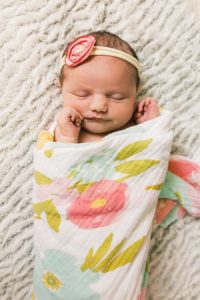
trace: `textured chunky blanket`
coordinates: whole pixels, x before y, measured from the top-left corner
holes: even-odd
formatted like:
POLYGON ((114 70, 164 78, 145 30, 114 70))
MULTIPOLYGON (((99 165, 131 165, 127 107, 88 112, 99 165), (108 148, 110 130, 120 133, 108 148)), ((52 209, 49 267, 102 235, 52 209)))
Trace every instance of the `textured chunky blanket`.
MULTIPOLYGON (((156 97, 160 105, 173 111, 174 115, 171 125, 174 133, 172 152, 183 155, 200 163, 200 133, 199 129, 200 93, 199 85, 200 71, 200 49, 199 18, 194 19, 190 8, 196 0, 169 0, 165 1, 151 0, 122 1, 118 0, 90 1, 59 0, 25 1, 8 0, 0 2, 0 124, 1 128, 0 133, 0 236, 0 300, 31 300, 34 255, 33 248, 33 215, 31 202, 33 165, 33 148, 39 131, 49 125, 62 102, 59 90, 55 84, 59 62, 66 42, 81 33, 86 33, 91 30, 106 29, 114 32, 127 39, 136 50, 141 61, 142 69, 141 73, 142 83, 140 97, 146 95, 156 97)), ((200 237, 200 221, 194 217, 186 216, 165 229, 160 227, 153 232, 151 243, 151 254, 149 268, 149 300, 195 300, 199 298, 200 290, 200 237)), ((194 13, 198 12, 194 5, 194 13)))

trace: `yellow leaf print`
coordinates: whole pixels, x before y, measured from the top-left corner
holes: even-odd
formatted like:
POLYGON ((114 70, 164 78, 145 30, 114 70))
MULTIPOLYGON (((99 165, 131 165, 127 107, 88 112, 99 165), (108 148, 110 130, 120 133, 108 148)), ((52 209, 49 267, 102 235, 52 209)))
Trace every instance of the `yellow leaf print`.
POLYGON ((175 195, 177 196, 178 207, 181 207, 182 197, 180 193, 181 192, 175 191, 175 195))
POLYGON ((43 148, 44 144, 48 142, 53 141, 54 139, 53 135, 47 131, 44 130, 39 133, 36 145, 36 149, 38 149, 38 150, 43 148))
POLYGON ((129 247, 117 255, 121 248, 124 244, 126 240, 127 239, 124 239, 112 249, 105 259, 101 260, 109 250, 110 249, 113 238, 113 234, 110 234, 104 241, 97 251, 96 254, 93 254, 93 248, 90 249, 86 257, 84 262, 81 267, 82 272, 83 271, 87 271, 85 270, 90 269, 94 272, 100 272, 100 271, 104 273, 117 269, 117 268, 125 265, 132 262, 134 259, 144 241, 146 237, 147 236, 144 236, 138 240, 129 247))
POLYGON ((160 162, 159 160, 132 160, 134 161, 129 161, 121 164, 117 166, 115 166, 115 170, 122 173, 128 174, 134 176, 135 176, 146 171, 148 169, 152 167, 160 162))
POLYGON ((113 238, 113 234, 111 233, 104 241, 100 247, 98 249, 95 255, 93 257, 93 248, 91 248, 86 258, 84 263, 81 267, 82 272, 83 271, 89 268, 92 269, 103 257, 108 251, 111 245, 113 238))
POLYGON ((34 171, 34 176, 35 180, 38 185, 51 184, 52 182, 52 180, 40 172, 38 171, 34 171))
POLYGON ((162 182, 161 184, 159 184, 148 186, 144 189, 146 190, 160 190, 163 184, 162 182))
POLYGON ((142 238, 137 241, 133 244, 118 255, 112 259, 112 261, 101 271, 104 273, 111 271, 112 271, 133 261, 135 257, 142 245, 145 239, 145 236, 142 237, 142 238))
POLYGON ((49 225, 54 231, 58 232, 60 227, 61 219, 60 215, 52 202, 52 200, 45 200, 47 201, 37 203, 33 203, 33 208, 35 215, 36 213, 35 219, 37 219, 41 218, 40 215, 44 212, 45 212, 47 221, 49 225))
POLYGON ((81 180, 77 181, 73 186, 67 188, 69 189, 73 189, 75 188, 77 189, 79 193, 81 193, 88 189, 91 185, 95 183, 96 182, 90 182, 83 184, 85 183, 81 183, 81 180))
POLYGON ((114 161, 123 160, 131 156, 141 152, 145 150, 149 145, 152 141, 152 137, 151 139, 149 139, 141 141, 137 141, 122 148, 122 150, 120 150, 114 160, 114 161))
POLYGON ((98 272, 104 269, 105 267, 109 262, 118 252, 121 248, 126 240, 124 239, 115 247, 114 248, 106 258, 92 271, 97 272, 98 272))
POLYGON ((45 150, 44 153, 44 155, 48 158, 52 157, 53 153, 53 150, 48 149, 50 150, 45 150))
POLYGON ((91 248, 88 253, 86 257, 84 262, 81 267, 81 270, 84 271, 90 268, 91 263, 92 265, 93 253, 93 248, 91 248))
POLYGON ((32 300, 35 300, 35 296, 33 291, 32 294, 32 300))

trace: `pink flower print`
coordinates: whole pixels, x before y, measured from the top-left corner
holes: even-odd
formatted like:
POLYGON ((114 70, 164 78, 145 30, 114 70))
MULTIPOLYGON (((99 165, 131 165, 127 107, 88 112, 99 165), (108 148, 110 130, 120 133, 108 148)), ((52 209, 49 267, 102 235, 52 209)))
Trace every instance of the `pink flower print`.
POLYGON ((168 170, 172 173, 181 178, 183 181, 185 188, 184 187, 185 192, 184 192, 189 200, 188 202, 184 204, 184 207, 188 210, 191 215, 195 217, 199 217, 200 215, 200 166, 192 161, 189 160, 184 157, 176 155, 175 155, 170 158, 168 170))
POLYGON ((146 298, 146 288, 143 288, 140 294, 137 298, 137 300, 145 300, 146 298))
MULTIPOLYGON (((154 219, 154 223, 157 225, 161 224, 163 220, 167 219, 170 214, 175 207, 177 206, 177 202, 173 200, 169 199, 164 199, 160 198, 157 205, 155 214, 154 219)), ((185 216, 186 212, 186 211, 178 202, 178 207, 177 211, 173 212, 177 215, 176 216, 181 218, 185 216)))
POLYGON ((124 183, 120 183, 110 180, 103 180, 94 184, 88 189, 77 197, 67 211, 67 218, 73 223, 77 225, 81 228, 91 228, 102 227, 110 224, 113 220, 119 213, 123 209, 125 201, 125 193, 128 186, 124 183))
POLYGON ((170 160, 169 162, 169 166, 168 170, 180 177, 187 182, 193 186, 198 190, 200 190, 200 165, 189 160, 184 157, 179 156, 177 155, 173 155, 170 160))
POLYGON ((159 199, 156 209, 155 215, 154 217, 154 221, 156 224, 160 224, 165 217, 169 214, 172 209, 176 206, 176 202, 172 200, 168 199, 159 199))
POLYGON ((74 190, 69 190, 67 189, 71 181, 70 179, 64 177, 62 178, 57 178, 50 184, 41 185, 37 186, 36 195, 39 201, 47 200, 48 199, 52 199, 55 205, 57 204, 58 205, 65 203, 67 198, 74 196, 74 192, 76 196, 77 192, 74 190))
POLYGON ((95 43, 96 42, 95 38, 91 35, 86 35, 88 36, 81 36, 74 40, 69 46, 67 50, 65 63, 69 66, 75 66, 79 64, 88 58, 92 51, 95 43))

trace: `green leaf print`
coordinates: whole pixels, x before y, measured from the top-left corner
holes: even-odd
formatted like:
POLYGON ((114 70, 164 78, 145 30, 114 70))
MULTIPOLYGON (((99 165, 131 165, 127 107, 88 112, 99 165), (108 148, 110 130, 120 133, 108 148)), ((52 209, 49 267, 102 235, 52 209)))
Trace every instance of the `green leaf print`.
POLYGON ((128 174, 134 176, 135 176, 146 171, 148 169, 152 167, 160 162, 159 160, 132 160, 134 161, 129 161, 121 164, 117 166, 115 166, 115 170, 122 173, 128 174))
POLYGON ((132 143, 122 148, 122 150, 120 150, 114 160, 115 161, 123 160, 131 156, 141 152, 145 150, 149 145, 152 141, 152 139, 146 139, 148 140, 139 141, 132 143))
POLYGON ((61 217, 56 208, 52 202, 52 200, 45 200, 47 201, 36 203, 34 203, 33 206, 34 213, 36 214, 35 219, 41 219, 41 215, 44 211, 45 212, 47 221, 49 225, 54 231, 58 232, 59 230, 60 225, 61 221, 61 217))

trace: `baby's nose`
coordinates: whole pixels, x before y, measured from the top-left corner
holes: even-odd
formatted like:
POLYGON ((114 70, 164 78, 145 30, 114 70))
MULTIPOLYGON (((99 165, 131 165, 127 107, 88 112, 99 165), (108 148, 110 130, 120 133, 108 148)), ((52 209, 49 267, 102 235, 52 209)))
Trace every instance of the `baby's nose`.
POLYGON ((90 106, 90 110, 98 112, 105 112, 103 113, 107 112, 108 108, 108 100, 106 96, 104 95, 95 95, 91 100, 90 106))

